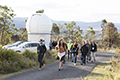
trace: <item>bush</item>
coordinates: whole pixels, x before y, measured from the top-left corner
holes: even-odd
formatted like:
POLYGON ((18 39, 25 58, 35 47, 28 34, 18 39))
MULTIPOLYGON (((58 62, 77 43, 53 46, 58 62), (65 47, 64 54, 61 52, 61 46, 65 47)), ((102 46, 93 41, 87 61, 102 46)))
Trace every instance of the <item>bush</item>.
POLYGON ((116 49, 115 52, 119 57, 120 55, 120 49, 116 49))
POLYGON ((0 49, 2 49, 2 45, 0 43, 0 49))
POLYGON ((45 63, 49 60, 55 60, 56 58, 54 55, 57 53, 53 50, 47 50, 45 54, 44 55, 43 62, 45 63))
POLYGON ((37 55, 38 57, 37 53, 33 52, 28 51, 30 50, 25 50, 27 51, 23 52, 23 56, 25 56, 25 57, 30 59, 33 60, 38 61, 38 60, 37 57, 38 59, 37 55))
MULTIPOLYGON (((12 50, 5 50, 1 49, 0 52, 0 74, 10 73, 18 71, 22 69, 26 69, 31 68, 37 66, 38 66, 39 62, 38 64, 38 56, 36 52, 31 52, 28 50, 27 49, 24 53, 20 54, 16 52, 15 52, 12 50)), ((47 64, 54 62, 55 62, 56 56, 57 56, 57 52, 54 50, 49 51, 51 50, 46 51, 46 52, 43 59, 44 63, 49 63, 47 64)))
POLYGON ((106 80, 120 80, 120 58, 115 59, 113 56, 112 59, 110 61, 111 64, 111 68, 107 70, 110 72, 108 74, 107 72, 104 78, 106 80))
MULTIPOLYGON (((34 60, 36 60, 35 57, 31 58, 33 57, 27 58, 28 57, 21 55, 23 54, 19 54, 15 52, 12 50, 5 50, 1 49, 0 52, 0 73, 2 74, 14 72, 18 71, 22 69, 33 68, 31 67, 37 66, 37 62, 34 60)), ((34 54, 30 55, 33 56, 33 55, 34 54)))

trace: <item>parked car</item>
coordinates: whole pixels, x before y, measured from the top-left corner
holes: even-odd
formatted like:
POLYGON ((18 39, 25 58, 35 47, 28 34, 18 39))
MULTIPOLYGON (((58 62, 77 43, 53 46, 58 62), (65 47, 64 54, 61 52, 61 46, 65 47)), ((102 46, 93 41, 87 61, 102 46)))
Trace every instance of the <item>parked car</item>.
POLYGON ((36 51, 37 49, 37 44, 40 42, 24 42, 24 43, 16 47, 12 47, 7 49, 12 49, 17 52, 24 52, 26 49, 32 52, 36 51))
POLYGON ((11 45, 6 45, 1 48, 6 49, 13 47, 16 47, 25 42, 27 41, 18 41, 16 42, 11 45))

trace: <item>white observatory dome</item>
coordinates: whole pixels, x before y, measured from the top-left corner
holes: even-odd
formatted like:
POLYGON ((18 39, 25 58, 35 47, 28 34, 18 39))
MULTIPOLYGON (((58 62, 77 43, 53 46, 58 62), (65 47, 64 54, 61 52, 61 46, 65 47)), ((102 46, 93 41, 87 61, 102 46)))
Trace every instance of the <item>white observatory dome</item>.
POLYGON ((30 17, 28 19, 26 24, 26 28, 29 34, 30 32, 31 34, 33 33, 37 33, 40 34, 38 33, 46 34, 50 34, 51 32, 52 27, 52 23, 50 19, 45 15, 41 13, 38 13, 34 14, 30 17))

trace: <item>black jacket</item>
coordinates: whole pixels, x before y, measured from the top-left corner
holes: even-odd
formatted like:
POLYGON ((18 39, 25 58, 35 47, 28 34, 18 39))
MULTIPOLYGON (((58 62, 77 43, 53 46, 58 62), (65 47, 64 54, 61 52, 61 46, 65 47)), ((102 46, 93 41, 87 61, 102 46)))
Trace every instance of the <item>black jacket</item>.
POLYGON ((97 50, 97 46, 94 42, 94 46, 92 43, 91 46, 91 50, 92 52, 96 52, 97 50))
POLYGON ((89 50, 87 46, 85 45, 83 45, 80 50, 81 50, 82 55, 85 56, 86 56, 89 50))
POLYGON ((45 53, 47 50, 45 45, 41 45, 41 47, 39 43, 37 46, 37 52, 38 54, 45 53))
POLYGON ((73 46, 73 44, 70 49, 72 52, 72 50, 76 50, 75 54, 76 53, 78 56, 78 49, 79 49, 77 45, 76 44, 74 49, 73 46))

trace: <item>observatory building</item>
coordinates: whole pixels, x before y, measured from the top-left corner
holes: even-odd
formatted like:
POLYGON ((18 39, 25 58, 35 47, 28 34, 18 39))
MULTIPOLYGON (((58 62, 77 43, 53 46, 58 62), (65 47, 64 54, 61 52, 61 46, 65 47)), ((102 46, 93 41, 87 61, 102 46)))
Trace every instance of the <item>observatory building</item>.
POLYGON ((52 22, 47 16, 42 13, 37 13, 35 14, 34 14, 30 17, 28 19, 26 24, 26 28, 28 33, 28 41, 40 41, 38 40, 43 39, 46 45, 49 46, 50 39, 50 35, 52 27, 52 22))

